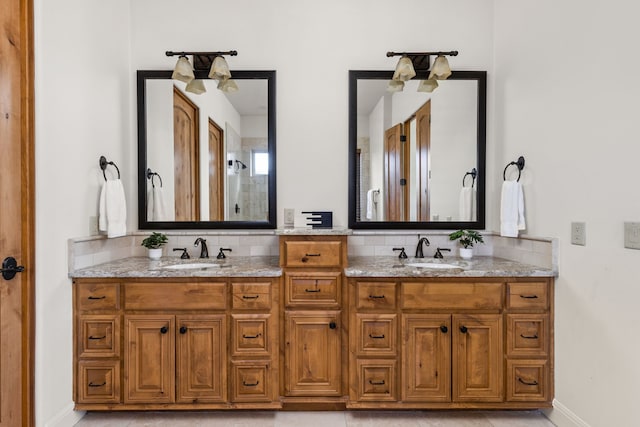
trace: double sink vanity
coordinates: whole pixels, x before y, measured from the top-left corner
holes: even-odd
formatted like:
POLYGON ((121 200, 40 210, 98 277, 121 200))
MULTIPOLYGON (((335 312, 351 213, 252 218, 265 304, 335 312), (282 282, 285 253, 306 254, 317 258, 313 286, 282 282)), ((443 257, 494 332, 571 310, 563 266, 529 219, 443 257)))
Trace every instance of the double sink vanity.
POLYGON ((401 409, 436 408, 531 409, 551 406, 553 395, 553 270, 495 257, 400 259, 396 256, 347 257, 348 234, 280 234, 279 257, 230 257, 224 260, 164 258, 157 261, 134 257, 73 271, 74 325, 74 400, 78 410, 313 409, 401 409))

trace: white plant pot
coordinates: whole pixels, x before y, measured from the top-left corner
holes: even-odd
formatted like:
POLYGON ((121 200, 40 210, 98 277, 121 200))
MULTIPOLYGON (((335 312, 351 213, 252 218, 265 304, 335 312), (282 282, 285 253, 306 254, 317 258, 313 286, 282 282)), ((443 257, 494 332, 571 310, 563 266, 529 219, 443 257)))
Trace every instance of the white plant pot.
POLYGON ((148 249, 148 257, 153 260, 158 260, 162 257, 162 253, 163 249, 161 248, 156 248, 154 249, 148 249))
POLYGON ((469 259, 472 258, 473 254, 473 249, 471 248, 461 248, 459 249, 460 253, 460 257, 465 259, 469 259))

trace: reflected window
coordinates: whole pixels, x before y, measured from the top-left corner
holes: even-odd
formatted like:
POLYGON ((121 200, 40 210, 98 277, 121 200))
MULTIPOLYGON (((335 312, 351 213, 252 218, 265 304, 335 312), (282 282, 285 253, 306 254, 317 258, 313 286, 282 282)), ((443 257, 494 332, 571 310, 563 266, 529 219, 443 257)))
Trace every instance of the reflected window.
POLYGON ((269 163, 268 152, 265 150, 252 150, 252 176, 268 175, 269 163))

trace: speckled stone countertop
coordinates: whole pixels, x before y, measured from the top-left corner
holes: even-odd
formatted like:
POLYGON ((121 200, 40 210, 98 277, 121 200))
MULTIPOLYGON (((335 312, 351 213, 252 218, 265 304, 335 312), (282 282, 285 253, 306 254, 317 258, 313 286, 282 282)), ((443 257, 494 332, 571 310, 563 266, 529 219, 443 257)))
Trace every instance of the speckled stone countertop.
POLYGON ((268 257, 255 256, 251 257, 230 257, 223 260, 218 260, 214 258, 204 259, 189 259, 185 260, 175 257, 164 257, 160 260, 154 261, 146 257, 135 257, 122 259, 70 272, 69 276, 73 278, 160 278, 187 277, 278 277, 282 275, 278 257, 268 257), (194 268, 181 269, 171 268, 187 264, 194 268))
POLYGON ((555 273, 550 269, 494 257, 482 256, 475 256, 470 260, 454 257, 447 257, 443 259, 426 258, 418 259, 414 258, 400 259, 396 257, 369 256, 365 257, 350 257, 348 266, 345 270, 346 277, 554 277, 555 273), (425 266, 415 266, 410 264, 428 264, 425 266))

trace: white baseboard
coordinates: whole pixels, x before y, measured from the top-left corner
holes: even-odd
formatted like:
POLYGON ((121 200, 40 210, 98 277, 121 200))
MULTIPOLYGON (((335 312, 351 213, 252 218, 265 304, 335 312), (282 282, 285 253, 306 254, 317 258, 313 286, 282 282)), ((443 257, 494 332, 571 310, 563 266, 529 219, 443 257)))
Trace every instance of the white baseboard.
POLYGON ((558 427, 591 427, 591 426, 557 400, 554 398, 553 405, 553 409, 547 409, 542 411, 545 415, 548 418, 558 427))
POLYGON ((58 414, 49 420, 44 423, 44 427, 71 427, 78 423, 81 418, 85 415, 85 411, 74 411, 74 404, 73 402, 61 410, 58 414))

